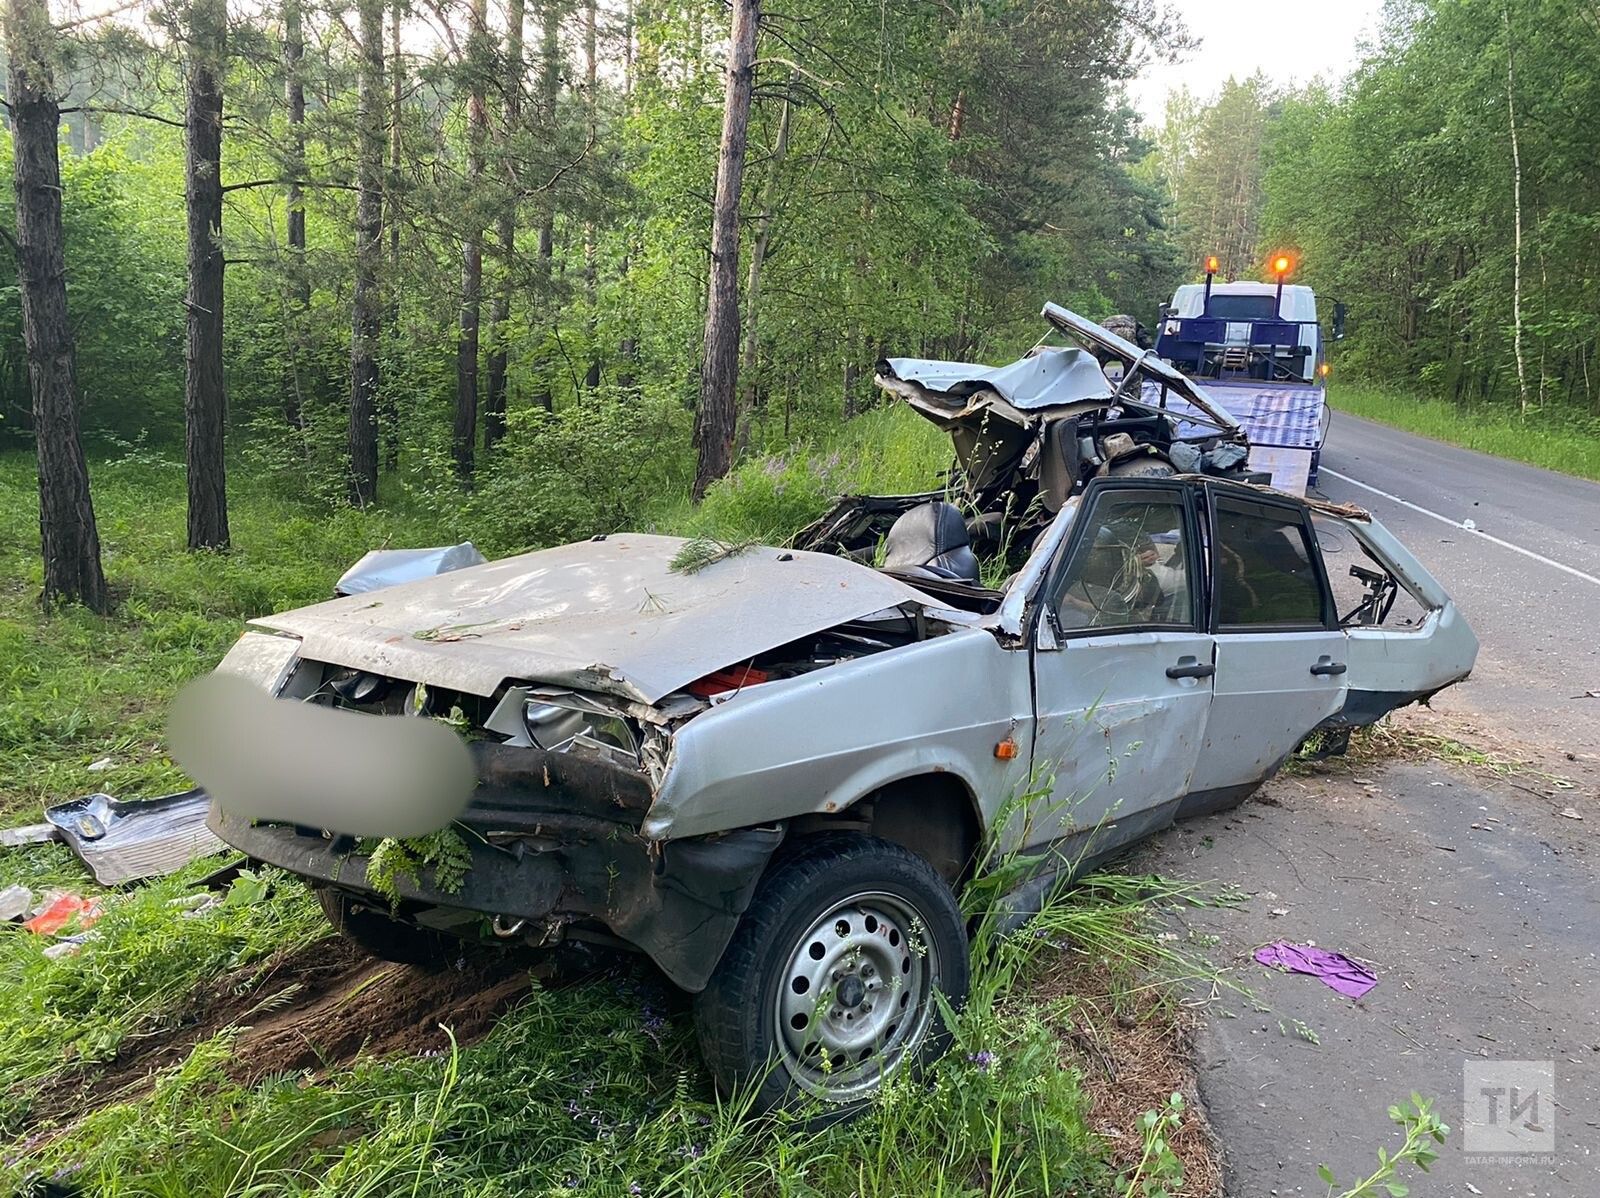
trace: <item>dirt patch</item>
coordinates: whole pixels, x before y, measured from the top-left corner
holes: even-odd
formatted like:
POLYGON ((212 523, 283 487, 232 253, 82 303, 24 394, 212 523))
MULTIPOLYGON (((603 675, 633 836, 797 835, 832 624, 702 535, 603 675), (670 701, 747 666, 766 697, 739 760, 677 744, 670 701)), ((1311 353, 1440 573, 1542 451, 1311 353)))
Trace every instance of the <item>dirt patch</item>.
POLYGON ((202 986, 164 1026, 127 1039, 114 1060, 51 1079, 29 1116, 33 1127, 79 1116, 97 1107, 132 1099, 149 1089, 159 1071, 183 1060, 195 1045, 229 1028, 239 1028, 228 1073, 231 1079, 246 1084, 272 1074, 308 1069, 320 1072, 344 1065, 361 1055, 416 1054, 448 1048, 449 1040, 441 1026, 449 1026, 459 1044, 469 1044, 484 1035, 531 985, 528 959, 512 953, 468 952, 456 965, 436 972, 376 960, 340 937, 330 937, 294 952, 281 954, 202 986))
POLYGON ((1168 1141, 1184 1168, 1183 1183, 1176 1193, 1187 1198, 1219 1198, 1222 1193, 1221 1151, 1200 1100, 1193 1039, 1197 1023, 1193 1013, 1178 1003, 1176 991, 1159 985, 1122 987, 1103 964, 1064 953, 1033 982, 1031 992, 1064 1012, 1058 1025, 1064 1062, 1078 1069, 1090 1102, 1089 1127, 1102 1138, 1114 1168, 1133 1170, 1144 1152, 1140 1117, 1149 1110, 1164 1110, 1172 1093, 1182 1094, 1185 1106, 1180 1125, 1168 1141))

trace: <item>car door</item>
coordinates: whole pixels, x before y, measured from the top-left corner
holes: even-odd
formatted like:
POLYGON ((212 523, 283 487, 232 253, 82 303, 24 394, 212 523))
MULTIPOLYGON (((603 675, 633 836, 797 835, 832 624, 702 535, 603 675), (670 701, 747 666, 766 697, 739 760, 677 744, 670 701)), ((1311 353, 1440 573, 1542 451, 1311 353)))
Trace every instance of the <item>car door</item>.
POLYGON ((1096 481, 1086 490, 1072 531, 1042 593, 1032 652, 1036 716, 1033 749, 1033 789, 1022 841, 1032 846, 1054 844, 1072 860, 1093 859, 1170 821, 1189 784, 1204 730, 1211 695, 1212 641, 1204 629, 1197 513, 1191 485, 1131 479, 1096 481))
POLYGON ((1199 814, 1238 802, 1283 763, 1308 733, 1343 707, 1347 689, 1346 636, 1339 628, 1320 553, 1316 552, 1308 508, 1261 492, 1212 485, 1206 489, 1210 560, 1210 617, 1215 646, 1213 694, 1201 749, 1181 815, 1199 814))

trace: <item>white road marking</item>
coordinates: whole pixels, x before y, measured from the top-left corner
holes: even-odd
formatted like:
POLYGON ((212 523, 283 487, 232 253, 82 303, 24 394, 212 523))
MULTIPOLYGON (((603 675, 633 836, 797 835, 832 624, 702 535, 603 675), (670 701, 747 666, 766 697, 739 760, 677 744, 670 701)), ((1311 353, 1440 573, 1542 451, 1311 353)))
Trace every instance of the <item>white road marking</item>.
POLYGON ((1587 582, 1600 586, 1600 577, 1596 577, 1570 566, 1477 529, 1326 467, 1321 465, 1320 472, 1375 494, 1416 512, 1486 540, 1494 544, 1587 582))

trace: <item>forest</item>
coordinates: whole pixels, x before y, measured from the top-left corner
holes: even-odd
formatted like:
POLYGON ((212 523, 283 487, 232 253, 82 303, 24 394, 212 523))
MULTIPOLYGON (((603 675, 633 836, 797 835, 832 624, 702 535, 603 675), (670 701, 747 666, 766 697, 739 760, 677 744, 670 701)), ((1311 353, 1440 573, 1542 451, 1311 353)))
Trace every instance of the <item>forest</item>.
POLYGON ((1160 303, 1213 252, 1227 277, 1261 277, 1266 255, 1291 250, 1299 279, 1348 304, 1353 318, 1339 376, 1524 416, 1546 406, 1582 424, 1598 405, 1592 284, 1600 249, 1600 190, 1592 133, 1600 92, 1581 47, 1600 47, 1593 7, 1557 0, 1505 5, 1392 0, 1368 55, 1348 78, 1281 90, 1260 76, 1230 81, 1211 98, 1176 92, 1153 129, 1126 102, 1126 85, 1145 62, 1184 55, 1198 35, 1158 0, 857 5, 589 0, 288 0, 255 8, 213 0, 55 13, 41 0, 10 4, 8 123, 20 277, 39 274, 22 250, 61 254, 66 287, 54 345, 76 361, 43 411, 29 387, 25 287, 0 296, 0 447, 39 449, 49 561, 43 591, 101 607, 87 459, 131 443, 185 460, 190 548, 228 546, 228 471, 261 474, 317 503, 372 505, 409 486, 492 519, 503 545, 535 545, 641 520, 666 493, 700 496, 733 467, 783 447, 829 439, 875 403, 871 366, 884 354, 986 359, 1027 349, 1045 298, 1100 316, 1127 311, 1153 323, 1160 303), (34 222, 29 166, 60 173, 60 236, 34 222))

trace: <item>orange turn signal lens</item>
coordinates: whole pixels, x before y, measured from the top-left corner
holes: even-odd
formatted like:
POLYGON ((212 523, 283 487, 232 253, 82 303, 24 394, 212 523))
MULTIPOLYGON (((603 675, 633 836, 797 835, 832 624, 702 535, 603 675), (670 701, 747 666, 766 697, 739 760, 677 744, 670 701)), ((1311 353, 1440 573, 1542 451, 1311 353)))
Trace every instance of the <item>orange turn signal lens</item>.
POLYGON ((1019 753, 1019 747, 1017 741, 1010 736, 997 743, 994 750, 994 756, 1001 760, 1011 760, 1017 757, 1019 753))
POLYGON ((1328 363, 1323 363, 1318 368, 1318 372, 1321 377, 1326 378, 1330 372, 1330 367, 1328 363))

